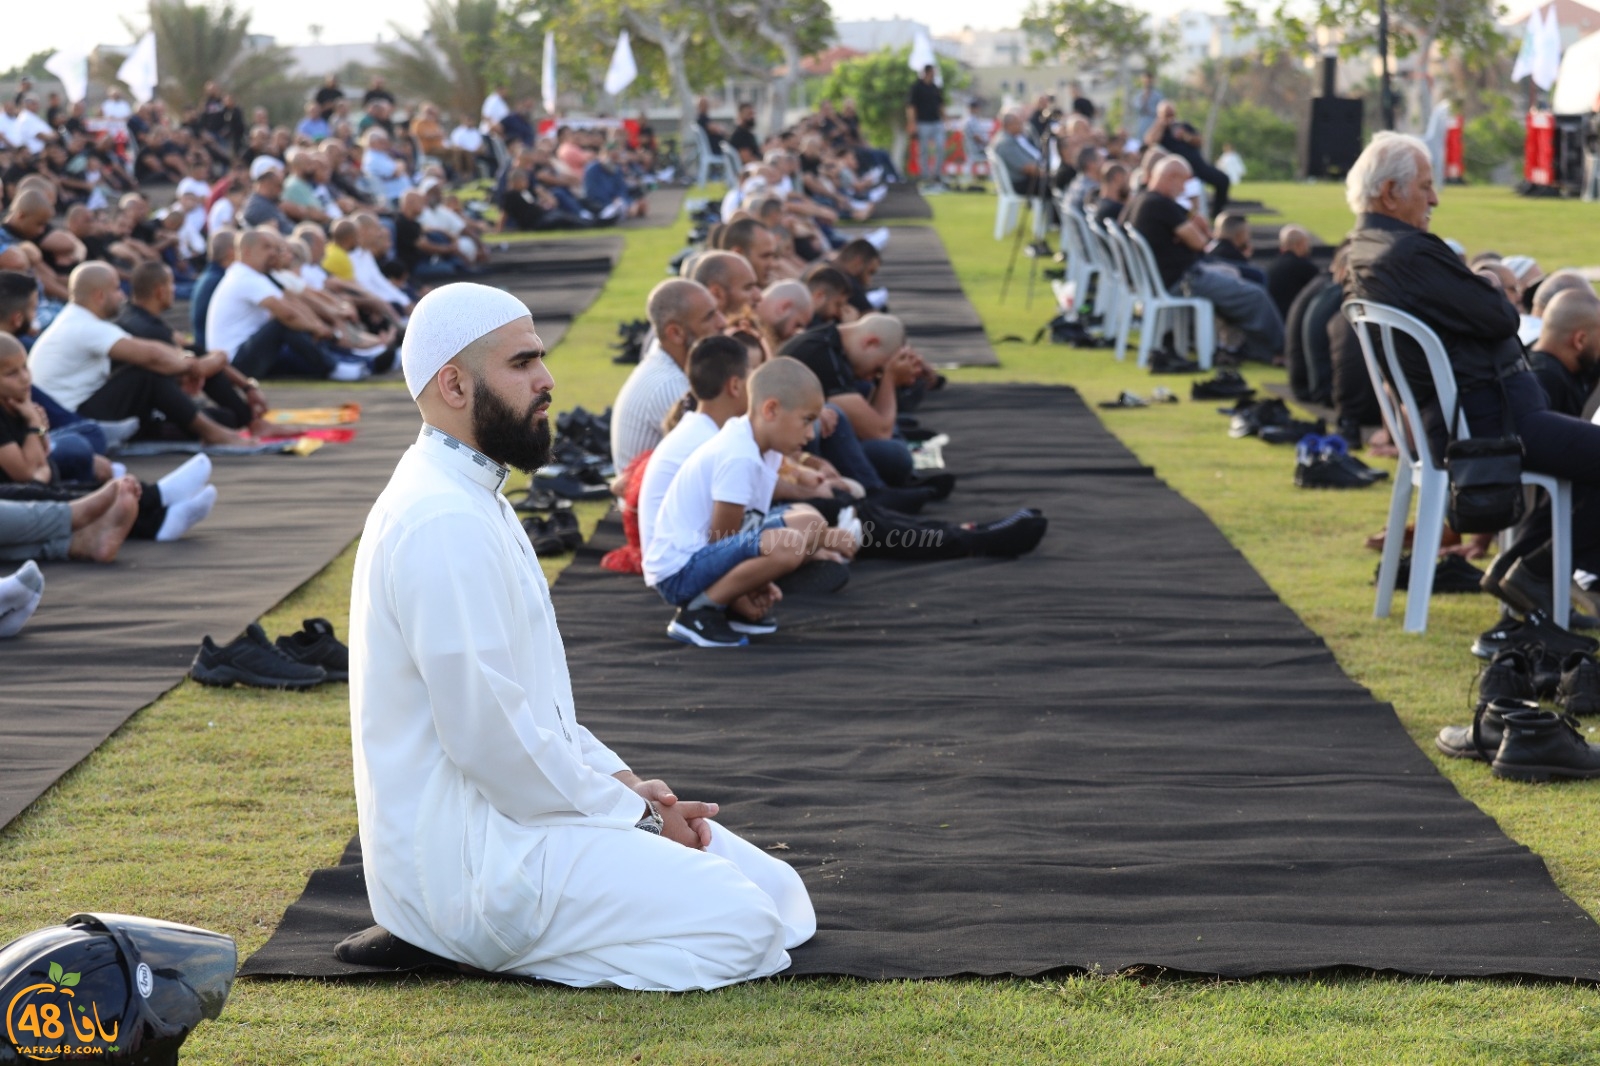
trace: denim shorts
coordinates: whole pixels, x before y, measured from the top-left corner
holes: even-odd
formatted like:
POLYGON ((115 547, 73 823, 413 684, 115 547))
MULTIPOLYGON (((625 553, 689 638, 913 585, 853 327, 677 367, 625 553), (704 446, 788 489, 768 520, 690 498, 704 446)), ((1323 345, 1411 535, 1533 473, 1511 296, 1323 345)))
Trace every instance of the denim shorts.
POLYGON ((665 601, 674 606, 685 606, 740 563, 761 555, 761 536, 766 530, 784 527, 783 508, 775 508, 759 526, 710 543, 700 549, 676 573, 659 579, 655 587, 665 601))

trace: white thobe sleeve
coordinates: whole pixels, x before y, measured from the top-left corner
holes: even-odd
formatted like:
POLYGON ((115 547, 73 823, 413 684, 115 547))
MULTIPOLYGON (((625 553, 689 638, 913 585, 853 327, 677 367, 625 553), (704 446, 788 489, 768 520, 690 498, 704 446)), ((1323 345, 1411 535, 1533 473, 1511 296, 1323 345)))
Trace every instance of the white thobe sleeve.
MULTIPOLYGON (((553 673, 560 665, 549 661, 528 661, 530 649, 514 643, 515 609, 511 596, 520 591, 495 562, 502 548, 494 530, 479 515, 453 511, 425 521, 401 536, 393 551, 389 591, 403 639, 429 690, 434 728, 447 757, 498 811, 514 821, 532 825, 563 813, 635 821, 645 809, 641 798, 604 768, 620 761, 559 708, 553 673), (555 729, 541 726, 534 707, 553 709, 555 729), (576 746, 562 735, 573 726, 580 729, 576 746), (590 744, 602 766, 585 765, 590 744)), ((545 649, 534 648, 537 660, 545 649)))
POLYGON ((585 764, 595 771, 609 775, 630 769, 627 763, 607 746, 602 743, 585 727, 580 723, 576 725, 580 746, 585 764))

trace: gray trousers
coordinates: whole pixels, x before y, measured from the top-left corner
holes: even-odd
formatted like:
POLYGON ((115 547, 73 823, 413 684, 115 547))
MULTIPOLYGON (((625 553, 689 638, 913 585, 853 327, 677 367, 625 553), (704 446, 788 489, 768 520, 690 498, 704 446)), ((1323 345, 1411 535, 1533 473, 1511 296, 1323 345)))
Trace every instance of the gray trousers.
POLYGON ((1214 264, 1199 263, 1189 269, 1182 280, 1190 295, 1208 299, 1213 305, 1217 316, 1237 327, 1244 335, 1244 356, 1255 360, 1269 362, 1284 351, 1284 325, 1279 311, 1264 287, 1245 280, 1232 271, 1214 264))
POLYGON ((916 125, 920 153, 919 160, 920 179, 924 182, 942 181, 945 143, 945 129, 942 122, 927 123, 919 122, 916 125))
POLYGON ((19 562, 38 560, 54 561, 67 559, 71 537, 71 519, 70 504, 65 502, 0 500, 0 562, 19 562))

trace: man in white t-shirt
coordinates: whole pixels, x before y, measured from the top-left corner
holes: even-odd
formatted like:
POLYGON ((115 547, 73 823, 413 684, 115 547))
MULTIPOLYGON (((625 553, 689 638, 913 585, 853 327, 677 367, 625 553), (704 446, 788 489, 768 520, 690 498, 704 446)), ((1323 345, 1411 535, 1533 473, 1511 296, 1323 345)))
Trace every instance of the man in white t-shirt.
POLYGON ((128 121, 134 112, 130 103, 123 97, 120 89, 114 86, 108 89, 106 99, 102 102, 100 110, 102 116, 110 122, 115 130, 125 129, 128 121))
POLYGON ((59 137, 50 125, 39 113, 39 102, 36 96, 29 95, 24 98, 20 109, 17 113, 6 136, 15 145, 24 147, 33 155, 41 155, 46 144, 58 141, 59 137))
POLYGON ((225 369, 226 359, 217 351, 199 358, 169 344, 133 337, 113 322, 124 303, 118 275, 107 263, 91 262, 79 265, 69 277, 70 302, 35 342, 28 361, 35 385, 59 403, 88 418, 111 422, 137 416, 147 429, 158 419, 183 429, 207 444, 238 444, 242 438, 203 412, 182 386, 186 378, 202 382, 225 369))
POLYGON ((648 545, 653 534, 655 518, 674 478, 689 457, 718 434, 723 424, 747 411, 746 379, 749 373, 749 353, 739 341, 721 334, 700 340, 691 353, 688 368, 693 404, 650 454, 643 473, 637 506, 641 553, 648 545))
POLYGON ((401 314, 408 314, 413 304, 410 296, 384 275, 379 263, 379 256, 387 256, 391 243, 388 231, 375 216, 364 213, 356 216, 357 232, 357 245, 347 251, 353 272, 353 281, 363 289, 385 301, 401 314))
POLYGON ((482 122, 480 128, 484 134, 499 132, 500 124, 510 113, 510 108, 505 99, 505 90, 501 87, 494 87, 484 101, 481 110, 482 122))
POLYGON ((282 252, 283 237, 265 230, 246 230, 238 236, 235 247, 236 258, 216 287, 209 304, 206 326, 206 348, 226 352, 235 369, 249 377, 292 376, 354 380, 360 376, 353 363, 344 363, 317 343, 332 337, 332 330, 312 314, 293 305, 268 275, 282 252))
POLYGON ((798 453, 809 441, 823 405, 822 389, 814 374, 796 359, 778 358, 760 367, 749 379, 749 415, 730 419, 712 440, 691 454, 676 474, 658 509, 642 556, 645 581, 678 609, 667 630, 671 638, 700 647, 728 647, 748 644, 746 633, 763 634, 777 631, 768 609, 782 597, 775 581, 793 572, 822 547, 828 524, 817 511, 804 505, 790 506, 783 515, 768 515, 784 455, 798 453))

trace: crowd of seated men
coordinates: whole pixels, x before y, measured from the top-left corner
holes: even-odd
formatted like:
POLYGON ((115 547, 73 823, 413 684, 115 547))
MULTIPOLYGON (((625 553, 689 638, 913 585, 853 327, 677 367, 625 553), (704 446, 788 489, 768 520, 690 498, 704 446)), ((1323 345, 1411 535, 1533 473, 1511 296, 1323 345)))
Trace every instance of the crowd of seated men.
POLYGON ((655 286, 644 309, 652 330, 639 362, 615 398, 610 419, 611 448, 630 544, 607 559, 611 568, 642 575, 671 612, 668 636, 699 647, 734 647, 776 630, 775 606, 786 593, 831 591, 846 583, 853 560, 870 557, 921 560, 981 555, 1015 556, 1032 550, 1046 530, 1045 517, 1028 508, 990 522, 956 522, 921 514, 954 492, 953 474, 917 470, 912 444, 930 433, 910 413, 944 380, 908 341, 908 323, 887 312, 893 295, 874 284, 887 235, 852 236, 840 226, 866 217, 886 171, 868 175, 835 110, 827 106, 794 127, 757 140, 752 111, 743 111, 731 141, 749 159, 700 247, 680 258, 678 275, 655 286))

